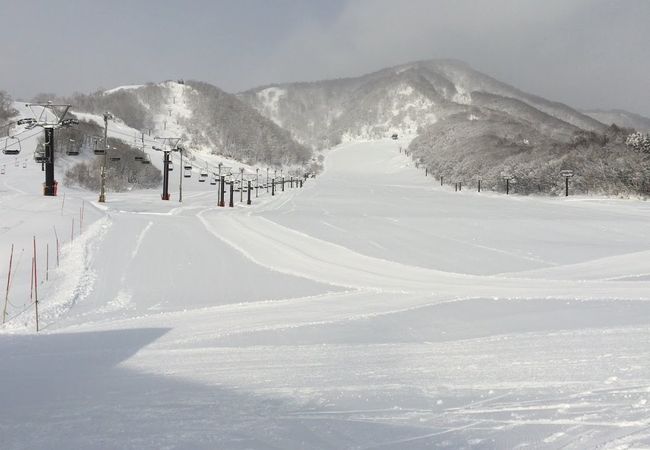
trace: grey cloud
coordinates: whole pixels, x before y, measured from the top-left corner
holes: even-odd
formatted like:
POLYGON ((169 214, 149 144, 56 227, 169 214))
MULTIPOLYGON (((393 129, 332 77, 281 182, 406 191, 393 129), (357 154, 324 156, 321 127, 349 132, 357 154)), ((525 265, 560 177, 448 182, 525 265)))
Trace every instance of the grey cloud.
POLYGON ((650 0, 278 0, 271 2, 263 0, 177 2, 144 0, 135 3, 121 0, 106 3, 71 0, 62 3, 34 0, 11 2, 1 0, 3 16, 16 18, 3 23, 0 34, 3 50, 0 55, 0 88, 22 97, 45 91, 64 93, 178 77, 193 78, 211 82, 231 92, 273 82, 312 80, 357 75, 408 61, 440 57, 462 59, 475 68, 522 89, 581 108, 624 108, 650 116, 650 27, 646 26, 650 11, 650 0), (44 27, 51 22, 53 32, 44 27))

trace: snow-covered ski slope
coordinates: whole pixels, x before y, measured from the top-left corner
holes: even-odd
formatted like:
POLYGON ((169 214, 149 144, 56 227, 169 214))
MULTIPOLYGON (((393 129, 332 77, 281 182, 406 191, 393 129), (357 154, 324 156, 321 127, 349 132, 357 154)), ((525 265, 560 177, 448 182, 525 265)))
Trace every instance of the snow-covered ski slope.
MULTIPOLYGON (((0 335, 0 434, 3 448, 307 448, 648 448, 650 441, 650 205, 645 202, 590 198, 547 199, 448 190, 412 167, 393 141, 346 144, 329 152, 324 174, 301 189, 287 189, 273 198, 263 190, 250 207, 216 208, 216 192, 193 178, 184 183, 184 203, 162 202, 156 190, 109 195, 106 205, 95 204, 96 194, 66 189, 66 200, 39 196, 40 171, 12 167, 0 180, 0 282, 6 275, 9 244, 28 249, 32 236, 50 235, 53 223, 63 230, 85 200, 84 234, 64 244, 61 264, 39 288, 44 331, 35 336, 31 310, 6 325, 0 335)), ((29 282, 12 285, 12 302, 23 304, 29 282)))

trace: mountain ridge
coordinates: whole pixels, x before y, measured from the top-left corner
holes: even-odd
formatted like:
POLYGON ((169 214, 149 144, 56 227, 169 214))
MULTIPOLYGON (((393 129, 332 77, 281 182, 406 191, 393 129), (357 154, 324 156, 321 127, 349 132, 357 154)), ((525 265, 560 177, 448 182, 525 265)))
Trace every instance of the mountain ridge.
POLYGON ((259 112, 289 130, 297 141, 319 148, 323 148, 347 139, 384 137, 393 130, 405 134, 416 135, 418 128, 430 125, 440 119, 477 105, 473 101, 473 94, 486 94, 503 97, 506 101, 517 100, 547 115, 580 129, 603 132, 606 125, 560 102, 554 102, 525 92, 472 69, 466 62, 450 59, 417 61, 383 69, 360 76, 319 81, 271 84, 238 93, 238 97, 249 104, 259 112), (366 117, 360 116, 359 109, 367 111, 366 117), (322 129, 315 130, 315 123, 322 124, 322 129), (393 115, 385 113, 391 106, 393 115))

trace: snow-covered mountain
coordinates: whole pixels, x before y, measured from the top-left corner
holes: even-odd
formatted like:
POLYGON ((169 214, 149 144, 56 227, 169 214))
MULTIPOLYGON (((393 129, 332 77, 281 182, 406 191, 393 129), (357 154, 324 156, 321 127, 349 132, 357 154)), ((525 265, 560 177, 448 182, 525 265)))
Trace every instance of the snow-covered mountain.
POLYGON ((393 67, 359 77, 307 83, 291 83, 261 87, 240 93, 239 97, 279 125, 289 130, 298 141, 318 147, 327 147, 340 141, 381 138, 393 133, 414 136, 423 128, 459 113, 474 114, 487 110, 499 111, 531 125, 542 133, 552 132, 553 136, 567 138, 577 130, 601 131, 605 129, 604 124, 566 105, 529 94, 472 69, 467 64, 453 60, 429 60, 393 67))
POLYGON ((625 144, 628 130, 612 127, 567 105, 524 92, 473 69, 466 64, 455 60, 430 60, 401 65, 358 77, 308 83, 293 83, 261 87, 241 93, 239 97, 279 125, 289 130, 297 141, 319 148, 326 148, 341 142, 385 138, 396 133, 403 139, 397 145, 408 145, 408 154, 431 173, 452 183, 477 186, 480 177, 484 185, 497 190, 502 189, 502 174, 506 172, 517 178, 517 193, 562 193, 560 170, 569 168, 575 170, 574 187, 581 192, 598 192, 610 194, 630 193, 648 195, 650 182, 646 174, 650 164, 646 155, 632 152, 625 144))
POLYGON ((310 161, 311 150, 293 140, 289 133, 234 96, 206 83, 189 81, 168 81, 156 84, 122 86, 88 95, 77 95, 69 99, 75 111, 100 114, 104 111, 109 111, 131 128, 144 132, 147 136, 182 137, 183 145, 193 152, 206 155, 223 155, 248 164, 263 164, 272 166, 303 165, 310 161))
POLYGON ((650 118, 638 114, 623 110, 617 109, 611 110, 589 110, 583 111, 583 113, 605 124, 615 124, 621 127, 632 128, 638 131, 645 132, 650 132, 650 118))

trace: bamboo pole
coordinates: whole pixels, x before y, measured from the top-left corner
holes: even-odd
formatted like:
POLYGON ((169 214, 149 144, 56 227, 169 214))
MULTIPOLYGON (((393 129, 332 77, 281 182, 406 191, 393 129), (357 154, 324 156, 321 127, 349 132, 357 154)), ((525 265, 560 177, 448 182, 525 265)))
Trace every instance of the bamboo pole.
POLYGON ((56 259, 57 269, 59 266, 60 251, 59 240, 58 235, 55 227, 53 226, 55 236, 56 244, 56 259))
POLYGON ((33 255, 31 260, 32 264, 31 269, 30 288, 30 304, 33 300, 34 284, 34 258, 33 255))
POLYGON ((6 320, 7 314, 8 301, 9 295, 12 266, 13 260, 14 244, 12 244, 11 247, 10 259, 9 264, 9 268, 7 276, 7 280, 5 300, 3 309, 2 320, 2 324, 4 324, 6 320))
POLYGON ((36 240, 34 235, 33 242, 33 249, 34 271, 34 300, 35 310, 36 332, 40 331, 39 330, 39 324, 38 301, 38 284, 37 267, 36 240))
POLYGON ((83 223, 85 218, 85 200, 82 200, 80 223, 80 234, 81 232, 83 227, 83 223))

